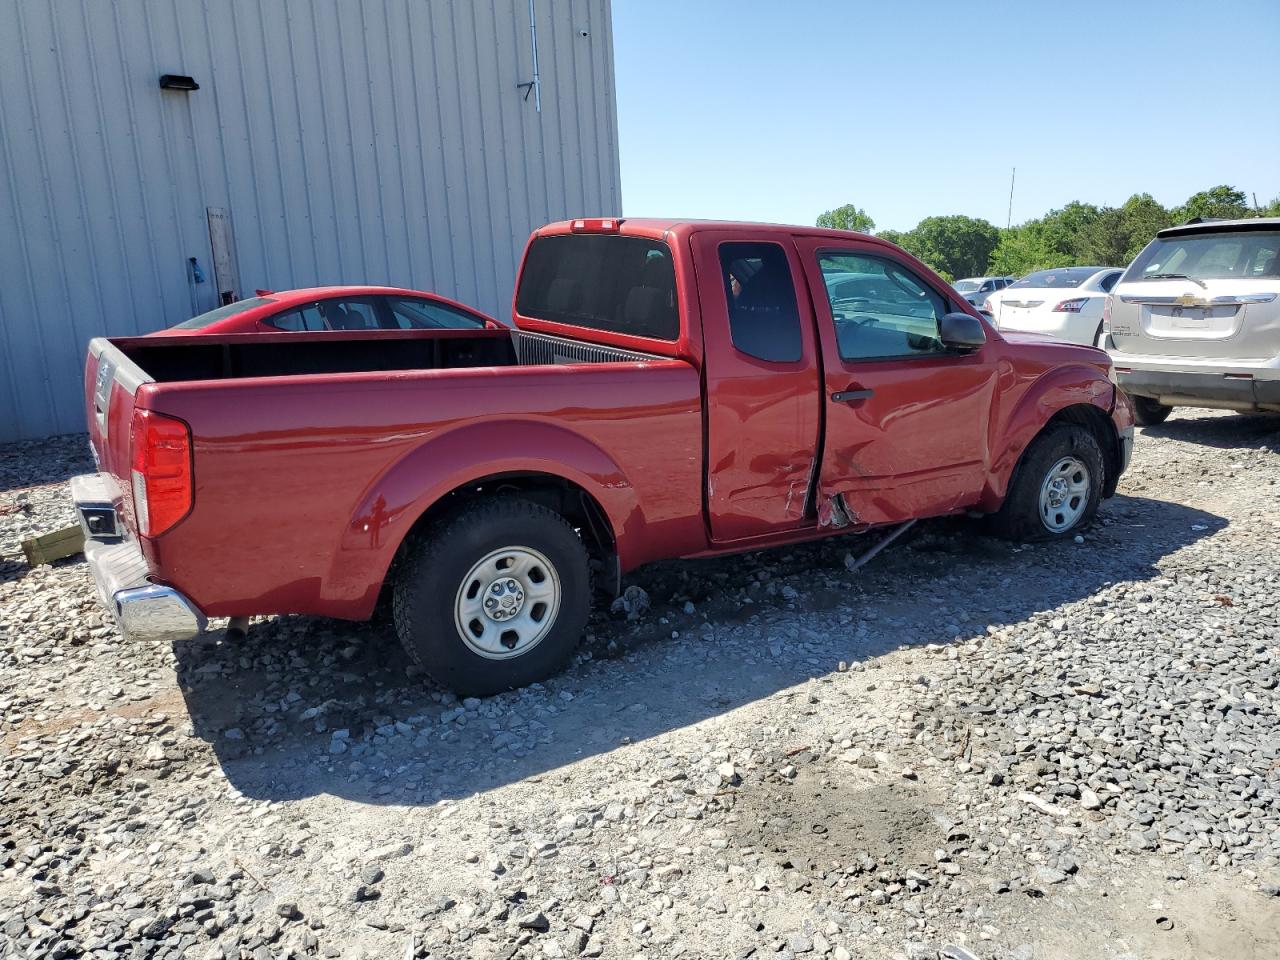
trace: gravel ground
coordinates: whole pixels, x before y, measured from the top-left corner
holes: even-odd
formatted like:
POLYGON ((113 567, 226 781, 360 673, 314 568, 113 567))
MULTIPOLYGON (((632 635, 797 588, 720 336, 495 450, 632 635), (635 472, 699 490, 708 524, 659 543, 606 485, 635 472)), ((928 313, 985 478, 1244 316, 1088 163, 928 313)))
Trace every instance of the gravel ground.
POLYGON ((1188 410, 1139 436, 1132 470, 1082 543, 1023 547, 983 538, 968 522, 934 522, 852 574, 849 539, 713 562, 658 565, 633 575, 624 604, 595 618, 575 666, 545 685, 483 701, 458 701, 413 674, 393 638, 377 627, 302 618, 256 620, 243 644, 228 644, 220 629, 174 648, 123 644, 98 606, 81 559, 29 570, 18 542, 69 520, 65 478, 91 468, 79 436, 0 448, 0 957, 527 957, 1144 958, 1280 957, 1280 420, 1188 410))

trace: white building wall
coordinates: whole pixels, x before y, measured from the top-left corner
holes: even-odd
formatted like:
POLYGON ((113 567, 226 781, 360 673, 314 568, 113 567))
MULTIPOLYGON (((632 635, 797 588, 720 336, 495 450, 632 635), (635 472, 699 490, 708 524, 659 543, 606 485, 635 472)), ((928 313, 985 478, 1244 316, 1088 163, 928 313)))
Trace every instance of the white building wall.
POLYGON ((207 209, 226 208, 231 220, 240 293, 333 283, 393 284, 438 291, 500 316, 508 315, 518 255, 530 231, 543 222, 578 215, 618 215, 621 207, 609 0, 536 0, 542 113, 516 86, 533 76, 527 0, 0 0, 0 418, 0 441, 84 430, 81 377, 85 343, 91 336, 141 334, 179 321, 217 305, 207 209), (159 76, 191 75, 201 88, 189 93, 159 89, 159 76), (196 256, 207 282, 193 284, 187 258, 196 256))

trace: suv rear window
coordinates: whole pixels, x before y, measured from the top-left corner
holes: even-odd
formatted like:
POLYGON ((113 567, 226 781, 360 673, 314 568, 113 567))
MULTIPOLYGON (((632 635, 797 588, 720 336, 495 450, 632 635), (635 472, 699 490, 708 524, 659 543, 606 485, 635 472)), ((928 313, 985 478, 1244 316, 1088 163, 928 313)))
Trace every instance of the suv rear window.
POLYGON ((1125 274, 1125 282, 1149 278, 1159 279, 1166 275, 1181 275, 1198 279, 1267 278, 1280 278, 1280 231, 1250 230, 1234 232, 1189 233, 1154 239, 1138 256, 1125 274))
POLYGON ((670 250, 664 242, 636 237, 593 234, 543 237, 533 240, 525 260, 517 294, 516 309, 521 316, 628 335, 671 341, 679 337, 679 319, 676 305, 674 274, 670 250))

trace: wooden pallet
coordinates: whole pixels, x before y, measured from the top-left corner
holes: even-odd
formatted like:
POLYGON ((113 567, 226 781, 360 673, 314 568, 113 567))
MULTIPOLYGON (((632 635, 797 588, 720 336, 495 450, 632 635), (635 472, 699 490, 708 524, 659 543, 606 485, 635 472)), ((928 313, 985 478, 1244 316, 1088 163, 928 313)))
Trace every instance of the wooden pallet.
POLYGON ((48 563, 80 553, 84 546, 84 535, 82 527, 77 524, 23 541, 22 548, 30 566, 34 566, 48 563))

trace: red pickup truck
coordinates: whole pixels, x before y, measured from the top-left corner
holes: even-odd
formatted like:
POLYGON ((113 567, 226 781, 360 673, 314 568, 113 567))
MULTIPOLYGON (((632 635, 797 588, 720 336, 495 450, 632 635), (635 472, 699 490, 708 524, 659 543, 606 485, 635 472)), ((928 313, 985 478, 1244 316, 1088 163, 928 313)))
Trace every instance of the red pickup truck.
POLYGON ((660 558, 713 556, 966 512, 988 513, 994 530, 1019 539, 1066 537, 1086 525, 1128 464, 1133 414, 1101 351, 1029 335, 1000 334, 927 267, 886 241, 846 232, 787 226, 588 218, 537 230, 526 247, 513 306, 514 330, 405 330, 94 339, 86 366, 86 415, 100 472, 75 479, 73 488, 98 589, 129 638, 175 638, 204 630, 206 618, 298 613, 360 620, 389 596, 399 637, 412 658, 459 693, 486 694, 539 680, 563 665, 581 636, 594 589, 616 592, 623 573, 660 558))

